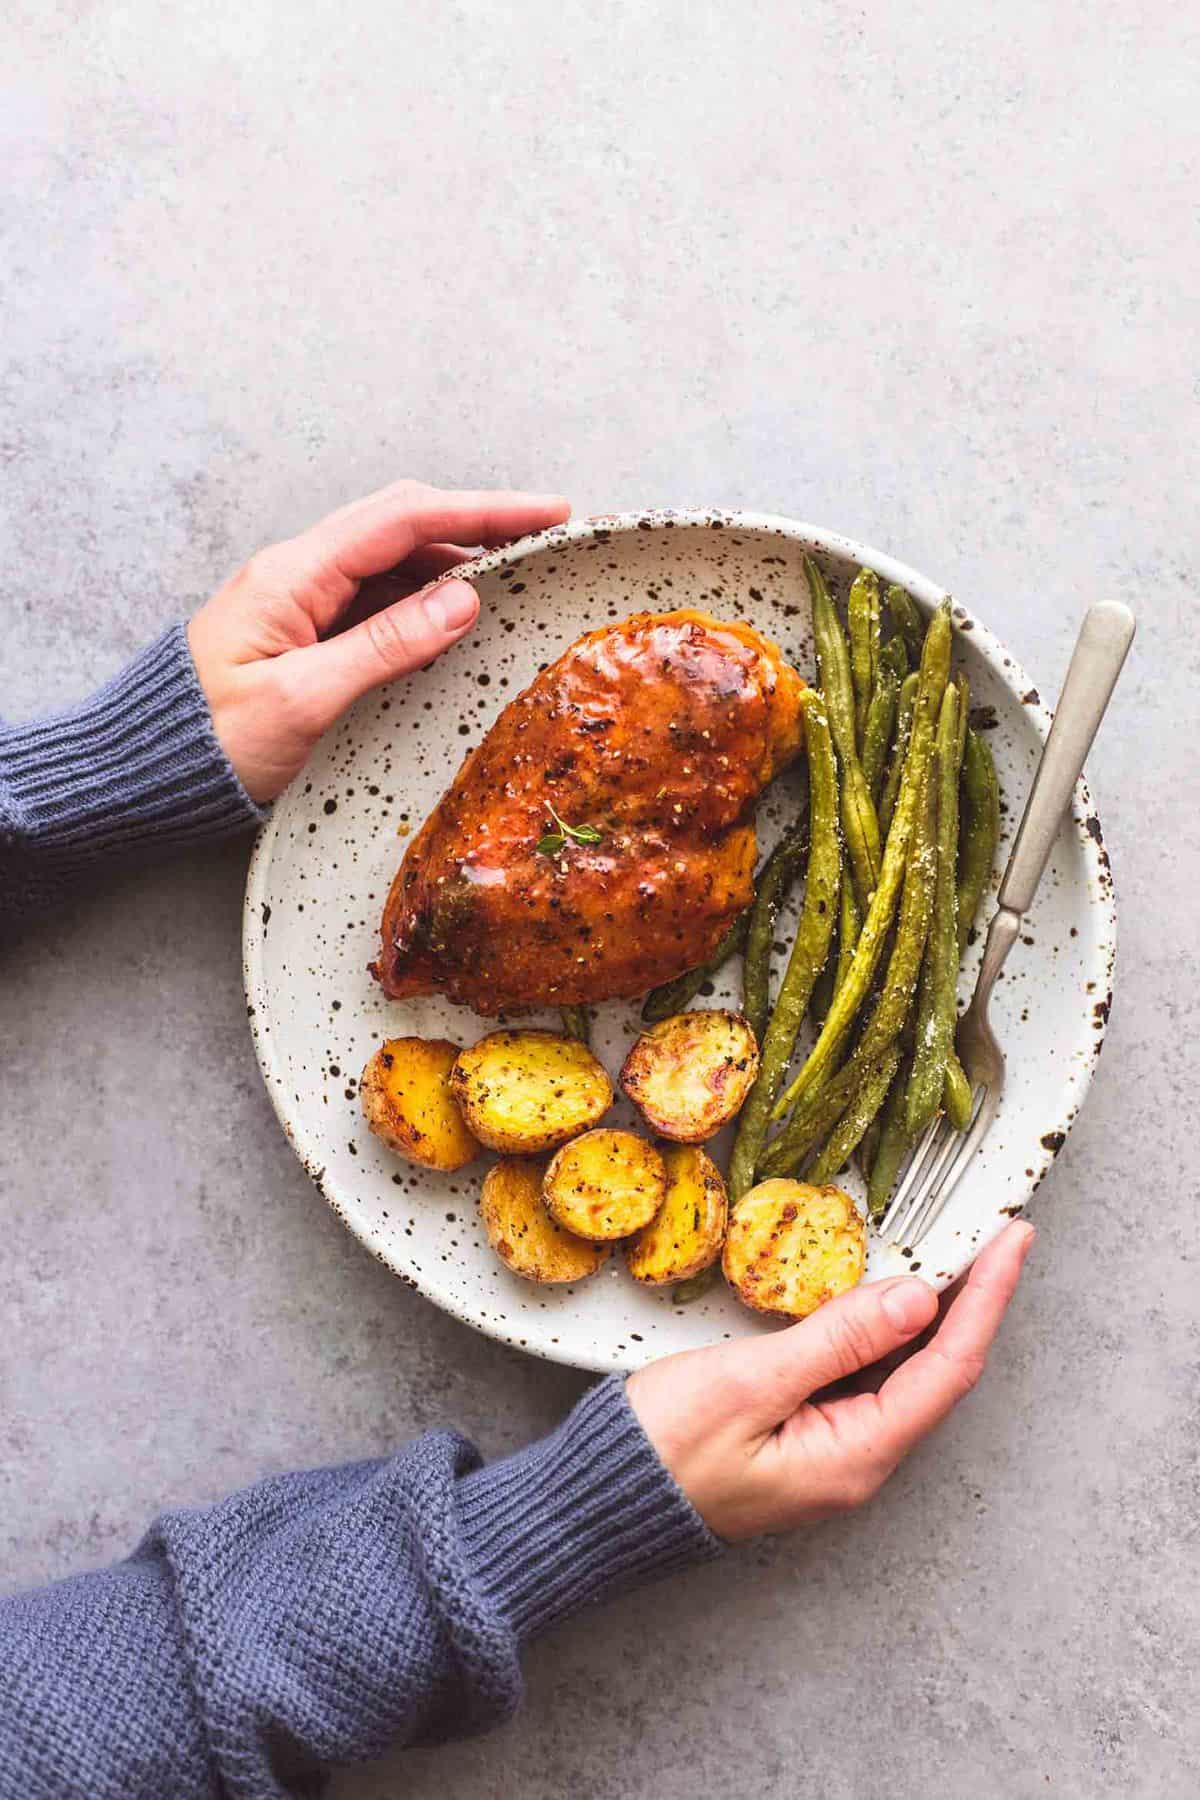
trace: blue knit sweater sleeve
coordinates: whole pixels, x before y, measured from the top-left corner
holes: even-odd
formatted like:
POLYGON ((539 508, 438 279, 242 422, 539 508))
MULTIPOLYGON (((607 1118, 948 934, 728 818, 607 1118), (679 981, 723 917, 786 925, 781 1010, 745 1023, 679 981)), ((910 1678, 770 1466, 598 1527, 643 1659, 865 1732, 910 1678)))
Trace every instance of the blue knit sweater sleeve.
POLYGON ((427 1435, 394 1459, 271 1479, 206 1510, 166 1514, 127 1563, 0 1603, 0 1797, 11 1800, 290 1800, 319 1793, 329 1765, 372 1757, 391 1745, 433 1742, 480 1731, 510 1716, 521 1697, 520 1652, 526 1642, 573 1612, 615 1590, 717 1554, 717 1543, 661 1464, 614 1376, 591 1389, 552 1435, 508 1460, 484 1467, 464 1440, 446 1432, 427 1435))
POLYGON ((183 625, 175 626, 140 654, 127 668, 82 704, 57 715, 25 725, 0 725, 0 920, 31 913, 59 897, 93 865, 222 838, 259 823, 264 815, 247 794, 216 739, 207 703, 196 675, 183 625))

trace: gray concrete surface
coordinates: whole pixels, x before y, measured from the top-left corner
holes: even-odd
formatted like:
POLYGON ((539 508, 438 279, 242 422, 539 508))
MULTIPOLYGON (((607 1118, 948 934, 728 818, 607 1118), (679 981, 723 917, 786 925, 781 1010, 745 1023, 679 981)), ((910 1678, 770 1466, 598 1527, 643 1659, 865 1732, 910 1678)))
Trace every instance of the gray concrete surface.
MULTIPOLYGON (((532 1652, 525 1714, 496 1737, 340 1778, 337 1796, 791 1796, 1185 1796, 1200 1783, 1196 1057, 1197 422, 1200 411, 1196 28, 1182 3, 914 4, 884 9, 664 0, 448 5, 16 0, 0 24, 3 710, 18 716, 83 693, 261 542, 394 475, 564 487, 581 509, 711 501, 795 512, 891 549, 945 582, 1002 631, 1046 690, 1057 687, 1080 606, 1098 594, 1128 599, 1143 619, 1135 660, 1092 768, 1123 906, 1118 1001, 1092 1099, 1036 1209, 1042 1237, 986 1385, 863 1516, 757 1548, 577 1622, 532 1652)), ((265 1471, 386 1449, 435 1420, 453 1419, 496 1454, 550 1425, 582 1381, 476 1338, 391 1278, 342 1232, 290 1156, 260 1085, 242 1012, 238 937, 244 849, 103 884, 4 952, 0 1562, 9 1587, 119 1557, 162 1501, 201 1501, 265 1471)))

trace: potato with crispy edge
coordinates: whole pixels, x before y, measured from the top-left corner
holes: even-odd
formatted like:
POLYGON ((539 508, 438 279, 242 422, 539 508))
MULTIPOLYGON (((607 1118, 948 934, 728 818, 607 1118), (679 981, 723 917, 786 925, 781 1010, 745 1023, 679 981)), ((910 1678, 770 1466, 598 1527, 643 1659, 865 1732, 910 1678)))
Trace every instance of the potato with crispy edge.
POLYGON ((568 1283, 584 1279, 597 1271, 610 1255, 608 1246, 586 1241, 561 1228, 550 1215, 541 1196, 547 1159, 510 1157, 498 1161, 485 1175, 480 1198, 480 1211, 489 1242, 498 1256, 514 1274, 541 1284, 568 1283))
POLYGON ((481 1147, 468 1128, 451 1092, 450 1075, 461 1048, 451 1041, 406 1037, 388 1040, 376 1051, 364 1069, 360 1084, 361 1107, 370 1130, 395 1151, 416 1164, 448 1172, 462 1168, 473 1160, 481 1147))
POLYGON ((829 1299, 857 1285, 863 1273, 866 1254, 866 1224, 850 1196, 835 1186, 817 1187, 792 1179, 769 1179, 749 1190, 732 1210, 723 1256, 723 1273, 740 1300, 756 1311, 792 1320, 805 1317, 829 1299))
POLYGON ((637 1281, 656 1286, 678 1283, 700 1273, 718 1258, 726 1231, 727 1199, 725 1183, 717 1167, 701 1148, 688 1145, 669 1145, 661 1151, 667 1178, 665 1199, 657 1214, 625 1247, 627 1267, 637 1281))
POLYGON ((460 1053, 451 1073, 451 1090, 476 1138, 491 1148, 507 1154, 530 1155, 552 1149, 597 1123, 612 1103, 614 1089, 605 1070, 584 1043, 543 1029, 494 1031, 460 1053))
POLYGON ((620 1085, 656 1132, 673 1141, 692 1144, 706 1141, 738 1113, 753 1083, 758 1069, 758 1047, 751 1027, 743 1015, 720 1009, 680 1012, 652 1026, 634 1042, 620 1073, 620 1085))
POLYGON ((605 1242, 630 1235, 649 1223, 662 1205, 666 1189, 666 1171, 661 1154, 652 1144, 628 1131, 602 1128, 589 1131, 562 1146, 549 1162, 542 1193, 551 1216, 566 1230, 591 1241, 605 1242))

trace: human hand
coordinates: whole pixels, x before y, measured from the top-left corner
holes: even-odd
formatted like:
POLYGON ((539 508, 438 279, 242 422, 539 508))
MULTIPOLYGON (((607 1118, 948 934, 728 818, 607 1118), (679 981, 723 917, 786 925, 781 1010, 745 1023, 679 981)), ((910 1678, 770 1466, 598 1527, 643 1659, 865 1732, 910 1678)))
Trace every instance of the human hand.
POLYGON ((928 1285, 913 1276, 862 1285, 780 1333, 671 1356, 635 1372, 627 1381, 628 1400, 663 1461, 712 1531, 729 1540, 784 1530, 856 1507, 870 1499, 907 1453, 936 1427, 976 1383, 1013 1292, 1035 1231, 1027 1222, 1013 1221, 980 1255, 930 1340, 897 1366, 876 1390, 829 1396, 822 1391, 912 1343, 938 1315, 938 1297, 928 1285))
POLYGON ((462 545, 493 545, 563 521, 570 515, 566 500, 517 492, 455 492, 401 480, 336 511, 298 536, 261 550, 194 615, 188 628, 190 650, 219 741, 251 797, 260 803, 274 798, 301 768, 317 739, 360 694, 428 664, 469 632, 478 614, 478 599, 471 585, 448 572, 472 554, 462 545))

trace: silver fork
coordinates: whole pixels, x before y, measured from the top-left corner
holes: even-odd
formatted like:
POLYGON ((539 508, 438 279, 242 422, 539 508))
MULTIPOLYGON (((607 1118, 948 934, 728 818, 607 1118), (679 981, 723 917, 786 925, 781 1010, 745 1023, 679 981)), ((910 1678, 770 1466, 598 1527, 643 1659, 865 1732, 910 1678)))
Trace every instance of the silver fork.
POLYGON ((899 1187, 879 1226, 881 1236, 895 1244, 914 1248, 934 1224, 992 1124, 1000 1104, 1005 1079, 1005 1061, 987 1014, 992 990, 1034 898, 1053 843, 1134 636, 1135 621, 1128 607, 1114 601, 1092 605, 1083 621, 1050 731, 1034 780, 999 893, 972 999, 957 1028, 957 1050, 973 1092, 973 1111, 965 1132, 955 1132, 939 1114, 918 1142, 899 1187))

